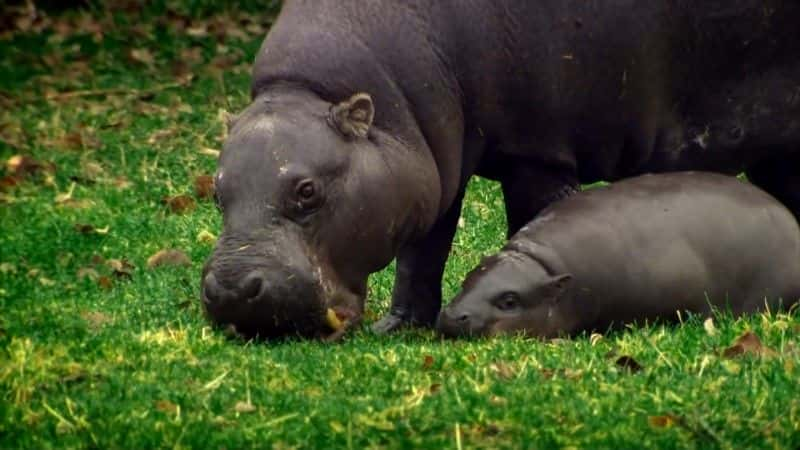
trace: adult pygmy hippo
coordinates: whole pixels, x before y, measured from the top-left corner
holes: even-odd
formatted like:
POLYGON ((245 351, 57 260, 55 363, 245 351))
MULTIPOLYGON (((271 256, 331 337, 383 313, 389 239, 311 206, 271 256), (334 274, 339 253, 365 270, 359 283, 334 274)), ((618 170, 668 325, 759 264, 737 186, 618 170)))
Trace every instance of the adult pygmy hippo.
POLYGON ((767 305, 773 308, 800 300, 800 228, 792 214, 772 197, 750 184, 722 175, 696 171, 657 175, 646 175, 621 181, 609 187, 586 191, 550 205, 541 215, 519 231, 498 254, 486 258, 465 280, 462 291, 441 314, 437 326, 445 335, 490 335, 521 330, 531 335, 547 337, 590 330, 604 331, 610 326, 648 320, 676 318, 676 310, 707 314, 714 308, 729 309, 736 314, 753 312, 767 305))
POLYGON ((697 169, 734 173, 745 170, 753 181, 800 214, 800 3, 796 0, 652 1, 518 0, 287 0, 257 55, 253 69, 252 102, 233 122, 218 163, 216 183, 224 230, 202 274, 202 298, 210 319, 250 336, 315 335, 326 331, 330 310, 353 323, 362 315, 369 274, 398 259, 391 313, 375 327, 386 332, 406 323, 433 326, 440 310, 442 273, 459 217, 464 189, 475 173, 502 182, 510 236, 548 204, 575 191, 579 183, 617 179, 642 173, 697 169))

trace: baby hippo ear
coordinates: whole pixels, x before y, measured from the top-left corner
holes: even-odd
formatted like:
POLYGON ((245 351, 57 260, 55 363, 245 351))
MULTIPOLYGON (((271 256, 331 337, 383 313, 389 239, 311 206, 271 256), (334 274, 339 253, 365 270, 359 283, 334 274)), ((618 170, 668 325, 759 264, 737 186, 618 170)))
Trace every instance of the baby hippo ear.
POLYGON ((343 135, 350 138, 366 138, 373 121, 374 115, 374 106, 370 95, 365 93, 357 93, 348 99, 332 106, 329 113, 329 118, 333 126, 343 135))
POLYGON ((553 302, 557 302, 572 281, 573 276, 568 273, 561 274, 550 277, 545 281, 542 289, 544 294, 548 299, 552 299, 553 302))

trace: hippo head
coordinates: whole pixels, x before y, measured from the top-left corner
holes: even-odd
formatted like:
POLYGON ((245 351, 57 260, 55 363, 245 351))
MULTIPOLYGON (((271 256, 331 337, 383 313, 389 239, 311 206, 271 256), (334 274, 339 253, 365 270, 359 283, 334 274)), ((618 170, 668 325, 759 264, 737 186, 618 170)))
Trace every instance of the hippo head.
POLYGON ((234 328, 241 336, 266 338, 293 335, 317 337, 333 331, 331 312, 336 312, 333 322, 351 324, 359 320, 363 312, 367 276, 390 263, 401 241, 435 219, 423 213, 426 183, 409 183, 413 170, 401 170, 395 161, 410 153, 373 125, 374 109, 370 95, 360 93, 336 103, 327 102, 311 92, 287 87, 261 94, 231 122, 228 137, 219 158, 215 182, 216 202, 223 216, 223 231, 202 273, 202 300, 207 314, 214 324, 234 328))
POLYGON ((535 337, 554 337, 562 328, 561 317, 557 311, 558 303, 564 295, 571 278, 570 274, 550 275, 544 267, 527 254, 514 251, 505 250, 497 254, 484 259, 480 265, 467 276, 461 291, 441 313, 437 325, 438 330, 446 336, 488 336, 505 333, 522 332, 535 337))

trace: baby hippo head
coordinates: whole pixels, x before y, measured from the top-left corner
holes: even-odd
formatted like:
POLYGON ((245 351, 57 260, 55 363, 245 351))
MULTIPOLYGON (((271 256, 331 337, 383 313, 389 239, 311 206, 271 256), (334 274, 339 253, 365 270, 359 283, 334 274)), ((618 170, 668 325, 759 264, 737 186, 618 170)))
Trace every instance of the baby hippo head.
POLYGON ((551 274, 533 256, 507 248, 497 254, 486 258, 467 277, 460 292, 438 317, 437 329, 447 337, 470 336, 490 336, 499 334, 520 332, 530 336, 548 338, 557 336, 566 327, 559 310, 559 302, 565 295, 572 278, 570 274, 551 274))

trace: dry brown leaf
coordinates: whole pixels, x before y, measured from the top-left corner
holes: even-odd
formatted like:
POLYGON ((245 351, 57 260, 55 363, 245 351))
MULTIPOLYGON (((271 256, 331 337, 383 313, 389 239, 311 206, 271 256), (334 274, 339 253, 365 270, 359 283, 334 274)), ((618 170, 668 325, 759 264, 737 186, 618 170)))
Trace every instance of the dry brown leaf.
POLYGON ((673 426, 678 425, 682 422, 682 419, 678 416, 671 414, 665 414, 667 415, 651 416, 648 417, 648 422, 651 427, 656 428, 669 428, 673 426))
POLYGON ((123 176, 122 176, 115 178, 112 183, 114 187, 120 190, 124 190, 127 189, 132 186, 132 183, 123 176))
POLYGON ((213 68, 217 69, 221 71, 225 71, 231 68, 238 60, 232 55, 221 54, 216 56, 210 61, 209 66, 213 68))
POLYGON ((256 411, 256 407, 251 403, 248 401, 240 401, 235 404, 234 409, 237 413, 250 413, 256 411))
POLYGON ((638 372, 644 368, 632 357, 627 355, 623 355, 616 359, 615 364, 619 367, 626 369, 633 373, 638 372))
POLYGON ((51 163, 38 161, 27 155, 15 155, 6 160, 6 170, 9 175, 22 178, 37 174, 41 172, 47 172, 51 173, 55 171, 55 166, 51 163))
POLYGON ((177 413, 178 409, 177 405, 168 400, 159 400, 155 402, 155 406, 156 410, 166 413, 173 413, 171 414, 177 413))
POLYGON ((165 139, 172 137, 176 135, 178 130, 173 128, 167 128, 159 130, 152 132, 147 140, 148 145, 153 145, 162 141, 165 139))
POLYGON ((517 374, 515 369, 507 363, 500 361, 490 365, 490 368, 499 378, 507 380, 514 378, 517 374))
POLYGON ((191 37, 200 38, 209 36, 208 25, 204 23, 197 23, 185 29, 186 34, 191 37))
POLYGON ((422 369, 426 370, 431 369, 434 363, 434 359, 433 356, 429 355, 424 355, 423 359, 422 368, 422 369))
POLYGON ((183 49, 180 52, 180 61, 181 61, 189 65, 194 65, 202 63, 204 59, 201 47, 197 46, 192 47, 183 49))
POLYGON ((97 282, 98 286, 105 290, 110 290, 113 286, 113 282, 111 278, 107 276, 102 276, 97 279, 97 282))
POLYGON ((83 267, 77 270, 76 277, 80 280, 84 278, 87 278, 93 281, 99 279, 99 273, 94 268, 88 267, 83 267))
POLYGON ((149 66, 153 65, 155 61, 154 57, 150 50, 145 48, 139 48, 135 49, 130 49, 129 56, 132 61, 140 63, 149 66))
POLYGON ((86 311, 81 314, 83 319, 87 322, 92 329, 97 329, 101 327, 107 323, 111 321, 111 317, 101 312, 93 311, 86 311))
POLYGON ((17 186, 22 182, 22 177, 12 175, 8 175, 0 178, 0 191, 8 191, 17 186))
POLYGON ((106 263, 112 270, 114 275, 119 278, 125 277, 130 278, 132 275, 135 267, 127 260, 123 258, 124 259, 111 259, 106 261, 106 263))
POLYGON ((154 268, 160 266, 186 266, 191 265, 191 260, 184 252, 174 249, 165 249, 159 251, 147 259, 147 264, 148 268, 154 268))
POLYGON ((107 234, 109 230, 109 226, 104 227, 99 229, 94 226, 90 224, 74 223, 74 228, 78 233, 85 234, 94 234, 92 233, 101 234, 107 234))
POLYGON ((213 157, 219 157, 220 152, 219 150, 207 147, 203 147, 198 151, 202 154, 213 157))
POLYGON ((440 383, 433 383, 429 388, 430 395, 431 394, 436 394, 441 390, 442 386, 440 383))
POLYGON ((101 178, 105 177, 106 171, 100 163, 94 161, 84 160, 81 164, 81 174, 84 179, 91 181, 96 181, 101 178))
POLYGON ((183 194, 172 197, 168 197, 164 198, 163 202, 167 205, 170 211, 175 214, 184 214, 190 212, 195 209, 196 206, 195 201, 192 197, 188 195, 183 194))
POLYGON ((195 178, 194 183, 194 187, 195 195, 199 198, 205 200, 212 199, 214 195, 215 186, 214 185, 214 180, 213 176, 209 175, 200 175, 195 178))
POLYGON ((768 356, 773 356, 777 353, 768 347, 763 346, 759 337, 753 332, 747 331, 736 339, 732 345, 723 351, 723 357, 732 358, 744 355, 768 356))

